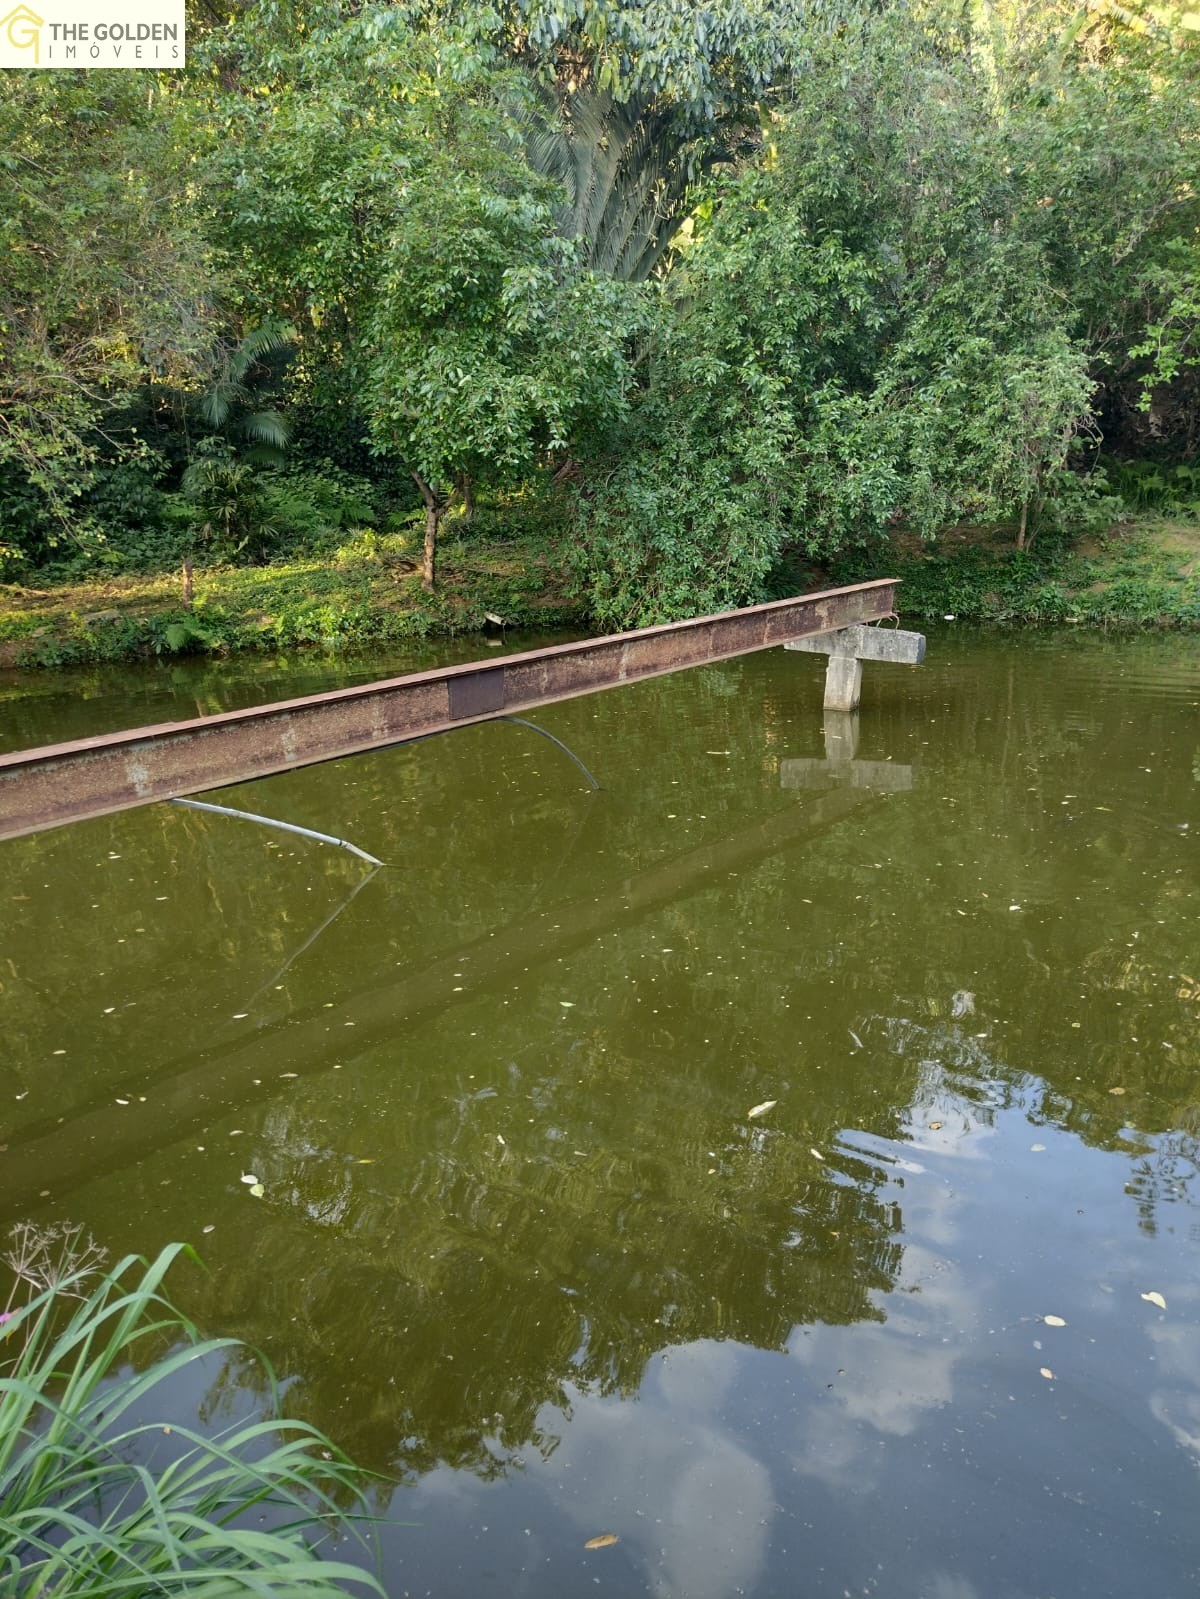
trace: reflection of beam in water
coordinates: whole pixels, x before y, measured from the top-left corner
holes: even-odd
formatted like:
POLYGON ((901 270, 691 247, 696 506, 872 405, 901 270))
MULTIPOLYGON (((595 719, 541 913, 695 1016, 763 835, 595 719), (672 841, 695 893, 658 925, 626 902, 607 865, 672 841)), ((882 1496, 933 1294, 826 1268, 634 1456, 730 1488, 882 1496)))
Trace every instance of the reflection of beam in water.
MULTIPOLYGON (((680 897, 709 888, 722 877, 823 832, 871 801, 867 793, 837 790, 770 815, 727 837, 687 852, 617 884, 605 895, 554 907, 520 925, 509 925, 398 976, 397 980, 346 997, 339 1015, 355 1024, 352 1054, 343 1048, 338 1058, 344 1063, 397 1036, 399 1026, 454 1003, 457 992, 466 1001, 560 955, 680 897)), ((46 1188, 57 1198, 87 1179, 116 1170, 146 1152, 166 1146, 234 1106, 272 1095, 275 1084, 264 1078, 263 1031, 252 1039, 206 1049, 168 1076, 147 1076, 134 1086, 154 1108, 141 1124, 109 1102, 86 1110, 64 1125, 32 1131, 22 1142, 12 1142, 0 1165, 0 1210, 13 1215, 46 1188)), ((272 1037, 278 1027, 287 1026, 287 1067, 298 1076, 318 1072, 332 1065, 328 1013, 323 1004, 268 1025, 272 1037)))
POLYGON ((256 991, 242 1008, 251 1013, 258 1000, 275 986, 291 967, 320 937, 326 930, 349 906, 366 885, 373 879, 380 868, 375 867, 355 883, 348 894, 344 896, 320 923, 288 957, 284 962, 256 991))
POLYGON ((915 774, 913 766, 885 761, 861 761, 857 759, 859 735, 859 718, 856 712, 826 709, 824 716, 825 761, 812 758, 783 759, 780 763, 780 786, 787 789, 844 787, 883 792, 906 792, 915 786, 915 774))

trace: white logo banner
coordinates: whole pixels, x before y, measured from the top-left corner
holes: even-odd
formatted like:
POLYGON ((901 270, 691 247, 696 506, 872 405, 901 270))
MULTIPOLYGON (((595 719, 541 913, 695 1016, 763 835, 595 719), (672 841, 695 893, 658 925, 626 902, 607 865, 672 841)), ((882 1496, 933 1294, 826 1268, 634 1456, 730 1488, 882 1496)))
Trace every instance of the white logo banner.
POLYGON ((8 5, 8 0, 0 0, 0 68, 176 68, 185 65, 184 0, 35 0, 8 5))

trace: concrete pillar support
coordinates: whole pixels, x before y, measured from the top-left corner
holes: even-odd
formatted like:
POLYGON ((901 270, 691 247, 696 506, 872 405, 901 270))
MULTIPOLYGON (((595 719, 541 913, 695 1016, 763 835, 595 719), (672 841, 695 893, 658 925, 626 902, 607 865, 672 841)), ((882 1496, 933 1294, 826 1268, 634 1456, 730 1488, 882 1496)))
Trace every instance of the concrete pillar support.
POLYGON ((860 704, 863 660, 869 660, 914 665, 922 663, 925 655, 926 640, 923 635, 891 628, 853 625, 842 629, 787 642, 783 647, 810 653, 822 653, 828 656, 824 702, 825 711, 851 712, 860 704))
POLYGON ((828 711, 851 712, 859 706, 861 694, 862 664, 857 657, 831 654, 828 661, 825 684, 824 709, 828 711))

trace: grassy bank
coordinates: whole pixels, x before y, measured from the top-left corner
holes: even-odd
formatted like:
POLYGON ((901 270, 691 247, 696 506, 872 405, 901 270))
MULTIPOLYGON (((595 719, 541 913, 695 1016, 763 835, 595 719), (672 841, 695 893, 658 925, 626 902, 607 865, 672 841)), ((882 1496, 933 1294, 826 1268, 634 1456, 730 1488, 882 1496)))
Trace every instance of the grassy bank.
POLYGON ((1010 530, 953 529, 924 547, 900 534, 885 545, 834 564, 824 573, 831 581, 850 582, 891 574, 903 579, 900 602, 903 615, 915 619, 953 616, 959 619, 1038 624, 1071 623, 1116 627, 1200 627, 1200 529, 1193 523, 1146 517, 1079 539, 1044 535, 1027 551, 1014 550, 1010 530))
MULTIPOLYGON (((407 537, 367 534, 332 557, 311 557, 251 568, 217 567, 195 573, 193 606, 183 604, 180 574, 130 575, 50 586, 0 586, 0 666, 43 666, 189 653, 313 646, 338 649, 479 630, 490 611, 514 626, 579 625, 587 620, 544 532, 500 536, 464 531, 445 541, 438 594, 424 594, 407 537)), ((822 569, 798 566, 778 576, 778 594, 886 575, 902 577, 901 612, 912 620, 952 615, 964 620, 1140 627, 1200 625, 1200 528, 1188 523, 1145 518, 1078 541, 1045 537, 1024 553, 1013 550, 1009 532, 954 529, 926 547, 902 535, 822 569)))
POLYGON ((184 605, 180 572, 128 575, 44 587, 0 585, 0 666, 52 666, 153 656, 311 645, 332 649, 381 645, 432 635, 448 635, 482 629, 487 611, 502 617, 508 625, 546 627, 580 622, 582 612, 567 594, 564 578, 548 556, 545 539, 534 537, 450 537, 441 553, 439 590, 434 596, 423 592, 407 536, 366 534, 331 557, 306 556, 265 566, 196 568, 192 606, 184 605))

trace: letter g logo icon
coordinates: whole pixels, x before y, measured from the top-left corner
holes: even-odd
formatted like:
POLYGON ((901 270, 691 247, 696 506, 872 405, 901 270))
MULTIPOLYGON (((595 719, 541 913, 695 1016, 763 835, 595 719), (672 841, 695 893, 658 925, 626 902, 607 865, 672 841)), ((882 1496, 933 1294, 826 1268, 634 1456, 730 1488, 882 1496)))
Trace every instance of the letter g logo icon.
POLYGON ((0 19, 0 66, 40 66, 40 31, 45 21, 27 5, 19 4, 0 19))

